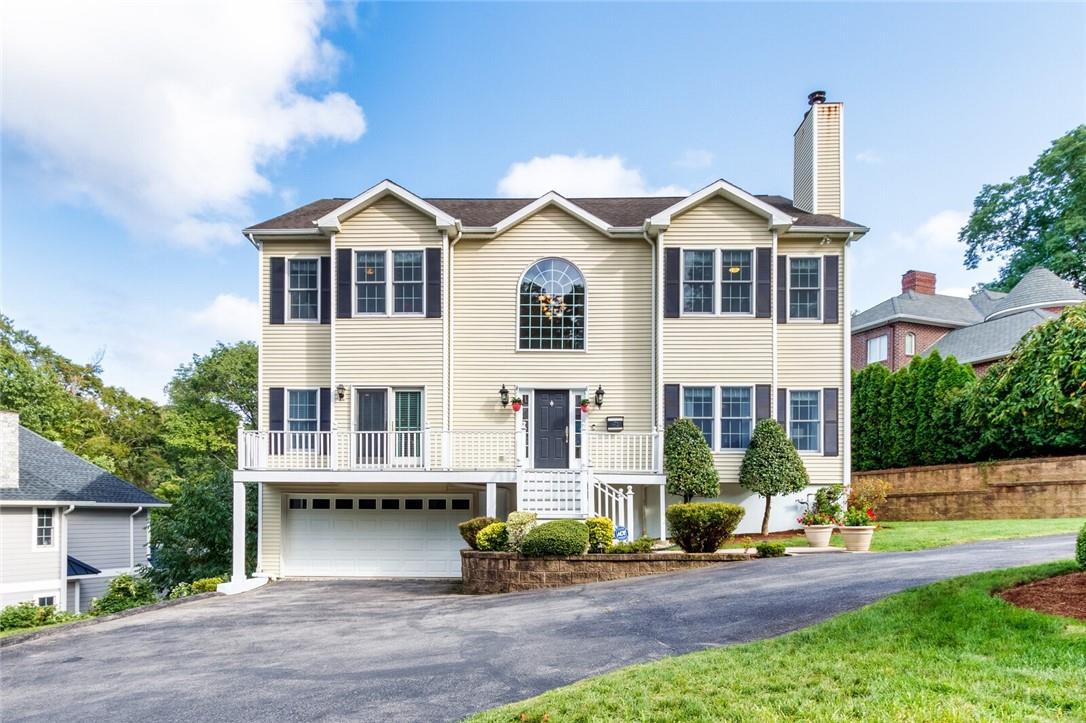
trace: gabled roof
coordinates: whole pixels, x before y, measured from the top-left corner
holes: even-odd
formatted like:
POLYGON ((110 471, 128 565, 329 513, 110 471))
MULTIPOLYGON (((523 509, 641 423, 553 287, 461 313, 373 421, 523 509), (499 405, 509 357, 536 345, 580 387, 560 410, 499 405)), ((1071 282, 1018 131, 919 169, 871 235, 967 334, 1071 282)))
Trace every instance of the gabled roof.
POLYGON ((1086 295, 1048 269, 1041 267, 1035 267, 1027 273, 1009 293, 992 306, 986 318, 993 319, 1027 309, 1048 306, 1054 307, 1077 304, 1086 300, 1086 295))
POLYGON ((87 575, 95 575, 101 572, 98 568, 83 562, 68 554, 67 559, 67 577, 87 575))
POLYGON ((682 199, 653 215, 649 220, 650 227, 666 228, 670 225, 672 217, 713 197, 722 196, 756 214, 765 217, 770 228, 781 228, 792 225, 794 218, 772 205, 721 178, 698 191, 682 199))
POLYGON ((1046 321, 1057 318, 1057 315, 1040 309, 1032 309, 1027 311, 1013 314, 951 331, 939 340, 932 348, 944 356, 953 356, 961 363, 975 363, 1001 358, 1009 354, 1020 339, 1032 328, 1046 321))
POLYGON ((387 196, 392 196, 434 218, 436 227, 446 229, 456 226, 455 219, 438 208, 395 183, 386 179, 326 213, 315 221, 315 225, 322 230, 338 230, 343 220, 387 196))
POLYGON ((0 502, 41 501, 64 503, 84 503, 119 506, 166 506, 165 502, 121 479, 20 425, 19 430, 19 488, 0 488, 0 502))
POLYGON ((914 291, 908 291, 886 300, 852 317, 852 332, 858 332, 896 321, 907 321, 951 328, 962 327, 983 322, 983 316, 970 299, 945 295, 919 293, 914 291))

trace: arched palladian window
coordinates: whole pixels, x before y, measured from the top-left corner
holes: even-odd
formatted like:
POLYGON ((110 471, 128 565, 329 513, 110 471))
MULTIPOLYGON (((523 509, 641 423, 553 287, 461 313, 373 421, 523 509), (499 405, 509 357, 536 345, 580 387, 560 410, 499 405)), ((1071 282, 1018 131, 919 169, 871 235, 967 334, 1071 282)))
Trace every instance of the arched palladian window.
POLYGON ((585 348, 585 305, 586 295, 584 278, 575 266, 561 258, 545 258, 530 267, 522 278, 519 289, 518 320, 518 350, 581 350, 585 348))

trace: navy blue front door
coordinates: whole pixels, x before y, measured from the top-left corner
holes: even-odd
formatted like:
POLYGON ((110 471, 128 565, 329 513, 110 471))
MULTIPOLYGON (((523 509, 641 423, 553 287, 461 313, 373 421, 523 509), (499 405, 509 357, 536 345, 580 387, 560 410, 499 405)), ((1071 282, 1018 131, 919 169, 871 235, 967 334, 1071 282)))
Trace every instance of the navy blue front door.
POLYGON ((532 402, 534 406, 534 467, 542 469, 563 469, 569 467, 569 394, 567 390, 535 391, 532 402))

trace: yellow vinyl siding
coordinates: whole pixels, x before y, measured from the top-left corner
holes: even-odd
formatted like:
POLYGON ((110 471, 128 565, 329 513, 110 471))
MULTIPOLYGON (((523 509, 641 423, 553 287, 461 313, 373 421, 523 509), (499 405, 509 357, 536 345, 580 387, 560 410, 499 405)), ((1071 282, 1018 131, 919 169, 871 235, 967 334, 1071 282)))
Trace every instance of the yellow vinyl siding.
POLYGON ((262 518, 260 531, 261 561, 264 572, 273 577, 277 577, 280 573, 283 500, 279 486, 263 483, 261 514, 262 518))
MULTIPOLYGON (((424 388, 425 406, 424 423, 436 429, 442 427, 442 318, 428 318, 393 314, 335 319, 336 353, 335 382, 346 386, 407 387, 424 388)), ((368 249, 372 250, 441 247, 442 237, 432 218, 391 197, 386 197, 344 221, 335 239, 336 248, 368 249)), ((349 393, 346 399, 335 402, 334 424, 338 430, 351 430, 355 426, 351 419, 352 401, 349 393)), ((350 289, 352 310, 355 304, 355 288, 350 289)), ((391 277, 393 270, 390 265, 385 271, 391 277)))
POLYGON ((330 325, 311 322, 288 322, 274 325, 270 324, 270 298, 271 292, 270 257, 317 257, 330 255, 328 240, 264 240, 261 244, 261 326, 260 359, 262 382, 259 410, 261 429, 268 429, 267 403, 269 387, 304 387, 309 388, 330 386, 330 325))
POLYGON ((457 429, 513 428, 513 414, 498 403, 498 389, 503 383, 512 390, 515 384, 535 385, 540 388, 604 387, 606 394, 603 409, 589 413, 589 430, 596 425, 596 416, 623 415, 627 431, 651 431, 651 247, 643 239, 610 239, 557 208, 549 206, 492 241, 462 240, 454 246, 454 362, 452 426, 457 429), (582 351, 517 351, 518 288, 522 275, 536 260, 558 256, 577 266, 586 281, 586 349, 582 351))
POLYGON ((814 113, 808 111, 794 135, 793 203, 798 208, 810 211, 814 209, 814 164, 815 160, 814 151, 814 113))
POLYGON ((815 105, 818 113, 817 126, 817 202, 815 211, 821 214, 842 215, 841 140, 842 106, 836 103, 815 105))

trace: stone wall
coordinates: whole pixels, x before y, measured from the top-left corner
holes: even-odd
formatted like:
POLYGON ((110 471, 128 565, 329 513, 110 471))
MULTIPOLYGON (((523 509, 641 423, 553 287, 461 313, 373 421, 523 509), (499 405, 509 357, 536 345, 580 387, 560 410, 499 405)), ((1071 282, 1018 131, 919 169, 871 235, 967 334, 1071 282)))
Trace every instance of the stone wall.
POLYGON ((992 519, 1073 517, 1086 516, 1086 456, 1077 456, 1025 459, 955 465, 941 465, 852 473, 853 482, 867 478, 883 478, 891 484, 892 491, 879 515, 886 520, 992 519))
POLYGON ((573 585, 700 568, 723 563, 740 561, 750 559, 745 553, 696 553, 598 554, 564 557, 525 558, 515 553, 489 552, 462 550, 462 575, 464 591, 470 594, 498 593, 573 585))

